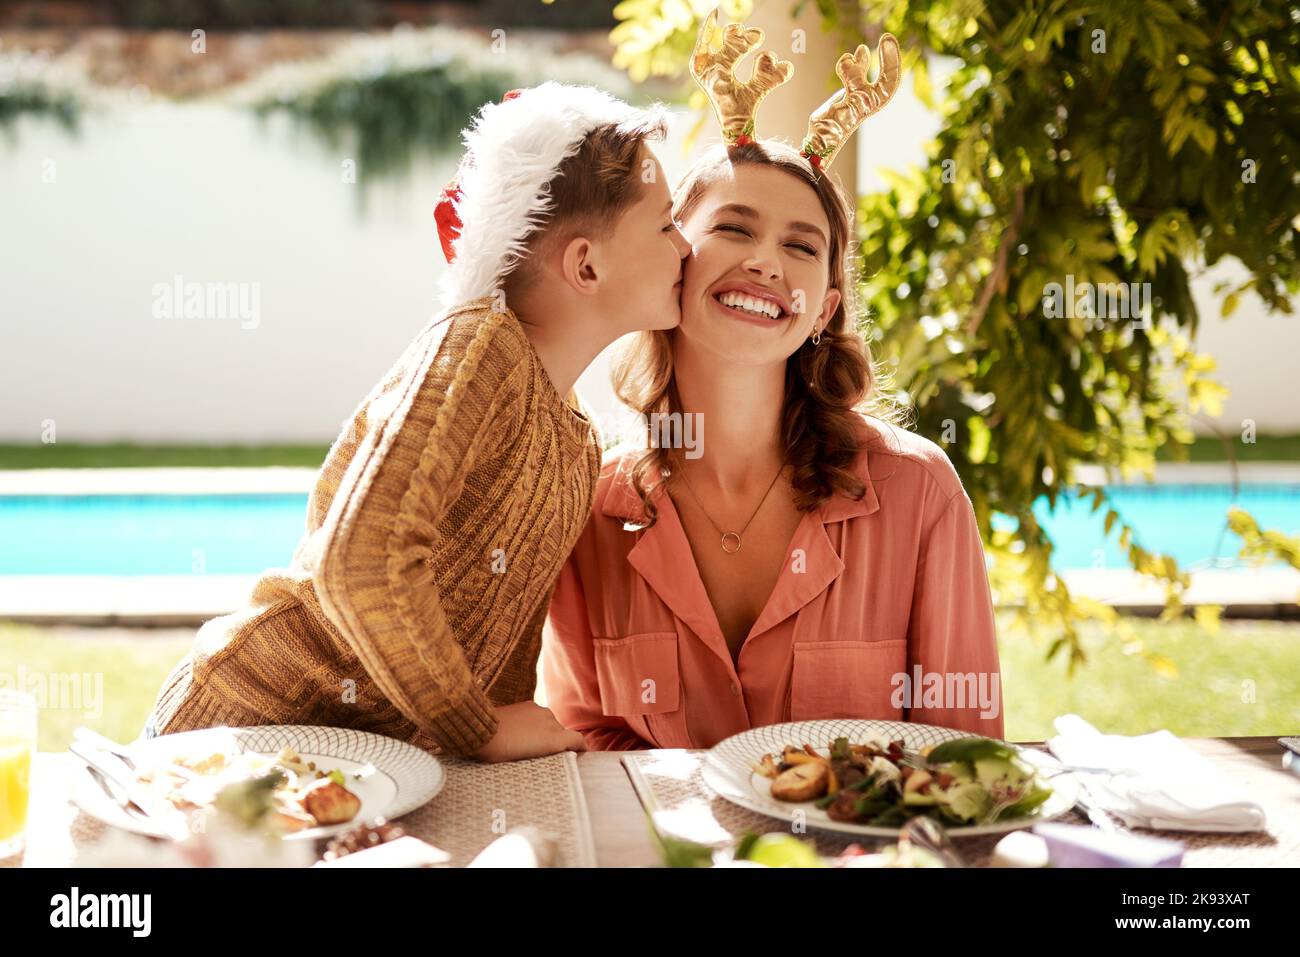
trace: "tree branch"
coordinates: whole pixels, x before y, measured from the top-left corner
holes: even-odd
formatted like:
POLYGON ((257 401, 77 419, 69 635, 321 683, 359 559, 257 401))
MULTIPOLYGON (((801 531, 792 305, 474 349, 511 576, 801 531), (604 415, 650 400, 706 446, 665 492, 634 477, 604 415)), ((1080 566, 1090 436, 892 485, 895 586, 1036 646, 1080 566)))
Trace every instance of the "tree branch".
POLYGON ((1010 249, 1018 240, 1018 236, 1024 213, 1024 185, 1019 185, 1015 191, 1015 205, 1010 223, 999 245, 992 270, 986 279, 968 327, 969 333, 973 336, 980 326, 995 293, 1006 288, 1007 270, 1006 264, 1010 249))

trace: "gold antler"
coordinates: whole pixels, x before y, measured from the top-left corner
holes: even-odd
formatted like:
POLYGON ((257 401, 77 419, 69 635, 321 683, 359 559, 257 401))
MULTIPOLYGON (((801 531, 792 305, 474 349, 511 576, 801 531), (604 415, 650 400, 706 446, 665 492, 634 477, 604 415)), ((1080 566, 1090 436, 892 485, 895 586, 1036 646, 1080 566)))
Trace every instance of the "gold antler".
POLYGON ((878 46, 880 69, 876 83, 867 83, 871 56, 866 45, 859 45, 854 53, 844 53, 837 62, 836 71, 844 87, 831 97, 811 115, 802 151, 814 165, 824 170, 830 165, 843 145, 864 121, 887 104, 899 86, 901 70, 901 55, 898 41, 892 34, 886 33, 881 36, 878 46))
POLYGON ((715 8, 705 19, 699 32, 690 65, 692 75, 712 102, 722 129, 724 140, 730 145, 742 145, 755 139, 755 115, 762 100, 771 91, 789 80, 794 75, 794 64, 780 60, 770 51, 764 51, 755 60, 753 74, 749 82, 740 82, 733 71, 737 63, 763 42, 764 34, 760 28, 745 28, 742 24, 729 24, 724 27, 722 49, 716 52, 710 50, 710 42, 717 27, 719 9, 715 8))

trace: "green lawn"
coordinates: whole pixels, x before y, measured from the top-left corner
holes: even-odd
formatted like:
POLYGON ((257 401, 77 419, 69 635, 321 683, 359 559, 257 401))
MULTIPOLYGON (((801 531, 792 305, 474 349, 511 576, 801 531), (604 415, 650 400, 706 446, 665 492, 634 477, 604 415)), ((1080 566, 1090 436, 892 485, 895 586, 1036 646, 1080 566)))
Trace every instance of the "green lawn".
MULTIPOLYGON (((1228 435, 1229 445, 1236 460, 1240 462, 1289 462, 1300 461, 1300 435, 1275 436, 1259 435, 1254 443, 1244 443, 1239 435, 1228 435)), ((1216 462, 1227 461, 1229 456, 1223 441, 1216 437, 1198 437, 1188 449, 1188 462, 1216 462)), ((1157 461, 1170 461, 1175 458, 1169 452, 1169 445, 1157 450, 1157 461)))
POLYGON ((1040 740, 1053 734, 1052 718, 1064 713, 1077 713, 1106 733, 1139 734, 1165 727, 1180 736, 1292 735, 1300 732, 1300 623, 1226 620, 1217 636, 1189 620, 1164 625, 1149 619, 1130 619, 1143 650, 1167 659, 1176 671, 1161 674, 1144 655, 1095 629, 1085 634, 1084 647, 1090 659, 1068 679, 1064 654, 1051 663, 1043 662, 1044 649, 1027 640, 1000 640, 1007 737, 1013 740, 1040 740))
MULTIPOLYGON (((115 467, 156 467, 303 466, 316 468, 323 464, 329 445, 202 446, 198 445, 136 445, 124 443, 97 445, 56 443, 47 445, 0 444, 0 470, 44 468, 115 467)), ((1238 461, 1300 461, 1300 435, 1287 436, 1260 436, 1254 444, 1244 444, 1237 438, 1231 446, 1238 461)), ((1196 462, 1226 461, 1227 452, 1218 438, 1198 438, 1189 450, 1189 460, 1196 462)), ((1157 456, 1162 462, 1172 459, 1165 448, 1157 456)))
POLYGON ((66 443, 54 443, 46 445, 26 445, 0 444, 0 470, 47 468, 160 467, 237 467, 292 466, 320 468, 328 452, 329 445, 218 446, 192 445, 145 446, 129 444, 86 445, 66 443))
MULTIPOLYGON (((1040 740, 1053 735, 1052 719, 1061 713, 1076 712, 1105 732, 1136 734, 1164 727, 1181 736, 1278 735, 1300 732, 1300 623, 1226 622, 1216 637, 1190 621, 1168 625, 1135 619, 1135 631, 1147 651, 1166 657, 1178 674, 1159 675, 1145 659, 1094 631, 1084 639, 1091 659, 1069 680, 1063 660, 1045 664, 1042 649, 1027 640, 1002 639, 1001 655, 1007 738, 1014 740, 1040 740)), ((131 740, 138 734, 164 676, 190 646, 192 631, 51 629, 0 623, 0 683, 16 682, 22 664, 27 676, 82 675, 86 693, 78 705, 91 705, 93 683, 102 681, 101 714, 84 715, 86 708, 48 708, 40 714, 40 749, 61 751, 69 742, 73 728, 84 723, 117 740, 131 740)))
POLYGON ((189 630, 50 629, 0 622, 0 687, 12 686, 25 676, 30 691, 33 676, 44 682, 47 688, 62 685, 63 693, 50 695, 49 705, 71 705, 71 707, 47 707, 38 713, 38 750, 63 750, 71 741, 72 731, 82 723, 117 741, 131 741, 139 734, 165 676, 190 648, 194 634, 189 630))

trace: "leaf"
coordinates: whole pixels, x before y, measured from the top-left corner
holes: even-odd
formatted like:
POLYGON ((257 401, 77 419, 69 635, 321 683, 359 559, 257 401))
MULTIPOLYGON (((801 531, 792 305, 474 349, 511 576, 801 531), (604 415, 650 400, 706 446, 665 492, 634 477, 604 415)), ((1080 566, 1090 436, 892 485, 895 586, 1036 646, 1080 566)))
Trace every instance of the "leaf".
POLYGON ((991 439, 991 434, 983 418, 977 414, 967 418, 967 429, 970 436, 967 455, 972 463, 979 464, 984 463, 989 450, 991 439))
POLYGON ((1145 273, 1154 273, 1157 267, 1164 264, 1168 254, 1177 250, 1178 242, 1172 227, 1177 211, 1167 211, 1155 219, 1143 233, 1139 245, 1138 261, 1140 270, 1145 273))
POLYGON ((1194 617, 1198 625, 1209 633, 1216 635, 1221 634, 1221 615, 1224 608, 1220 605, 1197 605, 1194 610, 1194 617))
POLYGON ((1092 205, 1096 200, 1096 193, 1105 184, 1108 165, 1105 157, 1100 150, 1093 148, 1086 148, 1080 163, 1080 187, 1081 199, 1085 205, 1092 205))
POLYGON ((1200 123, 1195 123, 1192 128, 1192 135, 1198 146, 1207 154, 1212 154, 1217 141, 1217 134, 1214 128, 1208 125, 1200 123))
POLYGON ((974 736, 946 741, 934 747, 925 757, 930 764, 941 764, 959 761, 972 762, 989 758, 1014 759, 1017 753, 1014 748, 994 739, 974 736))
POLYGON ((911 72, 914 94, 927 109, 935 110, 936 106, 926 57, 924 50, 919 50, 911 68, 911 72))
POLYGON ((673 837, 659 832, 647 815, 652 836, 659 847, 665 866, 672 868, 709 867, 712 862, 712 848, 673 837))
POLYGON ((1148 654, 1147 660, 1155 671, 1162 677, 1172 680, 1176 680, 1179 675, 1179 670, 1176 664, 1170 659, 1164 656, 1157 654, 1148 654))
POLYGON ((1041 315, 1042 304, 1046 282, 1046 271, 1039 268, 1033 268, 1021 280, 1018 287, 1016 298, 1017 306, 1020 315, 1028 316, 1037 313, 1041 315))

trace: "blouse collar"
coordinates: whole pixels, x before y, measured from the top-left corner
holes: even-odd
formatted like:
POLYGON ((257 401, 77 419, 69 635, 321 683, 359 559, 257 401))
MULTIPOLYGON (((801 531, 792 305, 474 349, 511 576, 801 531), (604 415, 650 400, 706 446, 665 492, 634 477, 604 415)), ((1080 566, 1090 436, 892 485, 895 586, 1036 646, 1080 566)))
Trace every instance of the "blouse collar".
MULTIPOLYGON (((661 485, 650 496, 658 511, 658 521, 647 529, 642 504, 629 475, 636 455, 618 457, 612 464, 616 471, 601 508, 604 516, 624 520, 624 532, 637 538, 627 555, 628 562, 681 621, 685 622, 729 669, 735 666, 699 573, 675 507, 661 485)), ((829 524, 871 514, 880 507, 868 470, 866 451, 859 456, 857 471, 865 486, 865 495, 857 501, 837 491, 814 511, 804 514, 792 538, 791 549, 802 551, 802 575, 782 575, 749 633, 756 636, 783 622, 825 591, 846 567, 826 530, 829 524)))

